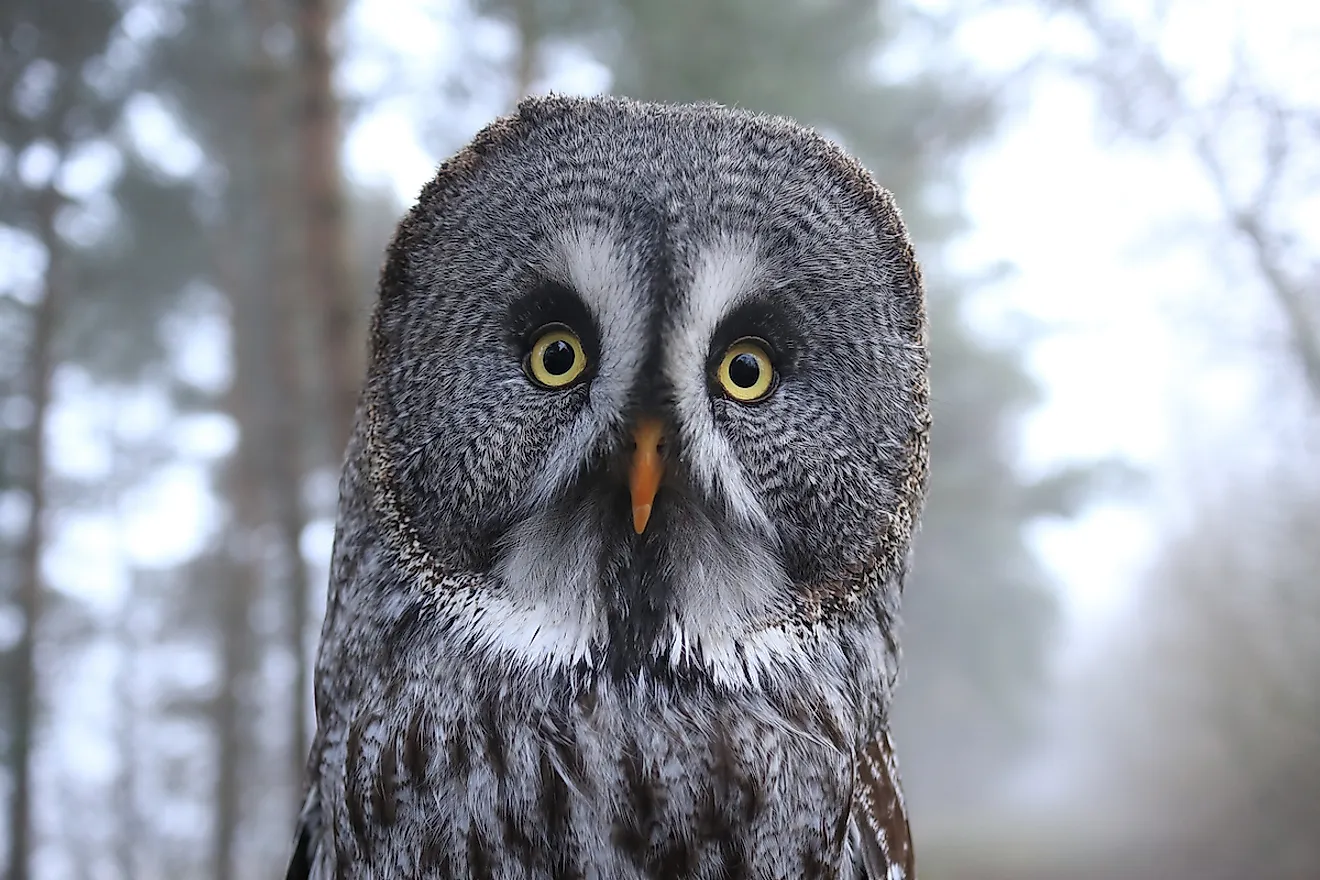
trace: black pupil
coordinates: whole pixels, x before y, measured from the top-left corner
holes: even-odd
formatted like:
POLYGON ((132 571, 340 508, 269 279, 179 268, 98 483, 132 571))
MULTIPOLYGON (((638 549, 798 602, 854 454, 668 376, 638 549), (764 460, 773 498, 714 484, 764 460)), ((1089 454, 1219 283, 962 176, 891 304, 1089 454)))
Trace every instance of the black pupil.
POLYGON ((759 359, 751 353, 743 352, 735 356, 729 364, 728 374, 731 381, 741 388, 750 388, 756 385, 761 375, 761 365, 759 359))
POLYGON ((542 355, 543 366, 550 375, 561 376, 569 372, 572 368, 576 358, 574 348, 566 341, 561 339, 549 343, 545 348, 542 355))

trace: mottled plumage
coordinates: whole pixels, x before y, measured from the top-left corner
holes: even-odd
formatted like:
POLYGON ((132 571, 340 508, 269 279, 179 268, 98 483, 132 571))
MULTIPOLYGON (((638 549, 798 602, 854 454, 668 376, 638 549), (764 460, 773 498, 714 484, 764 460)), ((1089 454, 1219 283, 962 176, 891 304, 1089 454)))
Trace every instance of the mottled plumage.
POLYGON ((912 855, 886 719, 897 667, 896 618, 905 566, 924 491, 928 421, 924 307, 917 264, 892 198, 835 145, 789 122, 706 105, 674 107, 605 99, 529 99, 445 163, 401 224, 387 256, 372 325, 368 375, 343 475, 328 605, 316 675, 318 729, 309 762, 310 789, 289 874, 294 878, 903 878, 912 876, 912 855), (645 440, 640 423, 655 424, 661 443, 645 440), (549 356, 547 332, 568 333, 549 356))

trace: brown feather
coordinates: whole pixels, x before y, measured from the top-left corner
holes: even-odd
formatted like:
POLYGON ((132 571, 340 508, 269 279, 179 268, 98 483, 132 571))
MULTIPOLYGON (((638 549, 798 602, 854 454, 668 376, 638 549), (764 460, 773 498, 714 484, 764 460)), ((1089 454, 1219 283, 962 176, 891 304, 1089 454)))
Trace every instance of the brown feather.
POLYGON ((909 825, 899 783, 896 759, 887 731, 882 731, 878 738, 861 749, 857 757, 857 783, 854 794, 853 812, 861 840, 861 848, 868 880, 912 880, 916 877, 909 825))

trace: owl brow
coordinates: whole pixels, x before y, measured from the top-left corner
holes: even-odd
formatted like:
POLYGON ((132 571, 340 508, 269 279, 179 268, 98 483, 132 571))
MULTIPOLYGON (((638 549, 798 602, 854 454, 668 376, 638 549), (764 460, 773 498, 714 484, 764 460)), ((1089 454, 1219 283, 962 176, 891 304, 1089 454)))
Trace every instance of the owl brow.
POLYGON ((508 312, 508 327, 518 344, 529 347, 536 331, 548 324, 559 323, 569 327, 578 335, 592 360, 599 356, 600 340, 597 322, 580 295, 570 287, 552 280, 542 279, 529 284, 525 292, 510 304, 508 312))
POLYGON ((713 363, 719 358, 727 346, 739 338, 750 336, 764 339, 769 345, 777 361, 790 364, 796 360, 801 344, 801 334, 798 322, 780 304, 765 296, 755 296, 742 302, 733 309, 720 321, 712 335, 709 357, 713 363))

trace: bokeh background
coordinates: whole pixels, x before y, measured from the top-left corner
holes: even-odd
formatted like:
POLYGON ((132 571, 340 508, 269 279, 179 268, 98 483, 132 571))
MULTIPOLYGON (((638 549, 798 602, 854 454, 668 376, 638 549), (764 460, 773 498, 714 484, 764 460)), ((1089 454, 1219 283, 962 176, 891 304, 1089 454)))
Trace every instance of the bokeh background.
POLYGON ((338 464, 359 377, 374 278, 393 224, 441 159, 525 93, 608 91, 656 100, 710 99, 793 116, 843 142, 899 196, 929 280, 936 416, 931 499, 906 597, 906 671, 894 722, 924 879, 1079 878, 1320 878, 1320 5, 1274 0, 258 0, 0 0, 0 681, 8 878, 250 878, 283 876, 311 722, 309 678, 331 545, 338 464))

